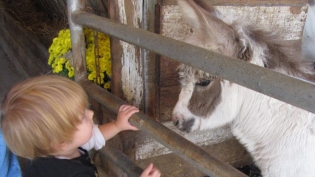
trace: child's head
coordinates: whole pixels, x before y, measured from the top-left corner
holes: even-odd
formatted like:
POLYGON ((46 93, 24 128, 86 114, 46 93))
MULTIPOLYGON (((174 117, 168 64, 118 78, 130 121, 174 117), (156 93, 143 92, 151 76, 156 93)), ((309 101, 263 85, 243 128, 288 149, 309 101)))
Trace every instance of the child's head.
POLYGON ((2 113, 1 127, 7 144, 11 151, 20 156, 27 158, 31 158, 50 155, 56 151, 53 145, 63 142, 71 142, 77 125, 80 121, 78 117, 80 113, 83 114, 88 104, 88 99, 86 94, 80 85, 70 79, 59 76, 54 76, 41 76, 29 79, 26 80, 17 84, 11 88, 3 100, 1 111, 2 113))

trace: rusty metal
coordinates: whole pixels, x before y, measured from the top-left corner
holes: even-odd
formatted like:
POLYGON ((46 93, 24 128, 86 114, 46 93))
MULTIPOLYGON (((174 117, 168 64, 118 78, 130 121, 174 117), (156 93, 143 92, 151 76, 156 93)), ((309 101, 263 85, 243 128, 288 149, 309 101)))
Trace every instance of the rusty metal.
MULTIPOLYGON (((202 172, 213 177, 247 177, 245 175, 231 166, 217 159, 199 147, 166 127, 152 118, 141 112, 135 114, 130 118, 130 122, 146 134, 153 138, 160 143, 194 166, 202 172)), ((116 113, 118 112, 119 108, 122 104, 128 104, 123 101, 117 97, 97 85, 86 79, 83 79, 78 82, 83 86, 83 88, 87 91, 88 95, 96 100, 108 109, 116 113)))
POLYGON ((98 33, 97 31, 93 31, 94 35, 94 57, 96 74, 96 83, 99 85, 101 85, 101 81, 100 66, 100 61, 99 57, 100 59, 99 52, 98 37, 98 33))
POLYGON ((100 154, 101 153, 105 156, 117 166, 130 177, 138 177, 142 174, 143 170, 142 168, 138 166, 126 155, 121 151, 115 148, 110 145, 106 145, 100 150, 100 154))
POLYGON ((140 29, 116 22, 112 20, 87 13, 83 11, 76 11, 73 15, 73 21, 97 30, 109 35, 115 37, 132 44, 139 46, 157 53, 174 59, 178 61, 200 69, 222 78, 233 82, 277 99, 309 111, 315 113, 315 84, 279 73, 273 70, 268 69, 237 59, 230 57, 192 45, 140 29))
POLYGON ((74 77, 76 82, 82 78, 86 78, 87 76, 85 53, 86 48, 85 47, 85 38, 83 28, 83 26, 78 24, 74 23, 72 18, 73 12, 78 10, 85 9, 85 1, 83 0, 67 0, 68 18, 69 25, 70 29, 71 38, 72 50, 74 73, 74 77))

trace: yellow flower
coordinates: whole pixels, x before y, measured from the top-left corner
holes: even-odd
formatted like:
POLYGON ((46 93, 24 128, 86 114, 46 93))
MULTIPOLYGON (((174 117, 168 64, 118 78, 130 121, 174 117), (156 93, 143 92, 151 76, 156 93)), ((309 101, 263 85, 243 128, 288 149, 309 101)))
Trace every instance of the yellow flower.
POLYGON ((110 83, 108 82, 104 84, 104 88, 107 89, 111 88, 110 87, 110 83))
POLYGON ((68 75, 69 78, 72 78, 74 75, 74 70, 69 70, 68 75))
MULTIPOLYGON (((110 81, 106 80, 109 77, 111 77, 111 66, 110 43, 110 38, 106 35, 99 32, 96 33, 93 29, 84 29, 85 38, 86 42, 86 60, 88 76, 89 80, 96 82, 96 78, 97 74, 96 75, 95 56, 95 42, 94 44, 95 35, 98 34, 98 40, 99 66, 101 80, 101 84, 104 84, 103 87, 109 90, 110 86, 110 81), (107 76, 105 78, 105 72, 107 76)), ((71 49, 70 29, 59 30, 58 36, 54 38, 52 43, 48 50, 49 54, 48 63, 53 69, 54 73, 67 73, 67 77, 72 78, 74 75, 74 69, 71 65, 72 59, 66 58, 70 56, 67 55, 71 49)))
POLYGON ((88 80, 92 80, 93 81, 95 77, 96 79, 96 73, 94 71, 92 72, 88 75, 88 80))

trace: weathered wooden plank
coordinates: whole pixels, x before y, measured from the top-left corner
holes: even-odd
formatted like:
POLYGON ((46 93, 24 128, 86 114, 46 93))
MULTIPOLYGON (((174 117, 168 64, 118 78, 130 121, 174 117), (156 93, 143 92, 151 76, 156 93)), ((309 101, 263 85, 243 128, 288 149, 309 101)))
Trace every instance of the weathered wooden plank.
MULTIPOLYGON (((241 6, 281 6, 285 5, 294 6, 304 6, 309 1, 305 0, 279 0, 275 1, 267 0, 208 0, 206 1, 215 6, 219 5, 226 6, 224 5, 241 6)), ((160 4, 163 5, 177 5, 176 0, 160 0, 160 4)))
MULTIPOLYGON (((143 62, 140 57, 140 48, 125 42, 118 40, 112 40, 112 64, 113 74, 112 83, 113 81, 112 91, 115 95, 122 96, 121 98, 134 105, 140 107, 143 103, 143 62)), ((115 0, 110 2, 110 18, 118 21, 125 24, 140 28, 142 20, 142 1, 133 2, 129 1, 119 0, 115 0)))
MULTIPOLYGON (((152 163, 158 168, 159 168, 163 176, 181 177, 185 176, 190 177, 199 177, 206 176, 202 172, 198 171, 195 167, 184 161, 178 156, 172 153, 171 154, 167 154, 154 157, 146 159, 138 160, 136 162, 140 167, 145 168, 147 164, 152 163)), ((252 163, 252 159, 245 149, 239 144, 237 140, 232 139, 221 143, 216 144, 209 146, 200 146, 207 152, 212 154, 219 159, 235 167, 241 167, 248 164, 252 163)))
MULTIPOLYGON (((173 130, 177 133, 201 147, 209 153, 221 160, 236 167, 239 167, 248 164, 252 161, 250 156, 247 152, 245 148, 234 138, 230 131, 228 127, 224 127, 212 130, 205 131, 201 131, 193 132, 189 134, 181 132, 177 129, 169 122, 163 124, 173 130)), ((136 153, 135 157, 138 164, 145 164, 149 162, 152 162, 158 167, 162 170, 162 174, 173 174, 169 176, 177 176, 184 171, 185 168, 191 168, 192 171, 187 174, 194 174, 198 171, 190 167, 190 165, 183 161, 162 145, 155 141, 145 135, 140 134, 137 140, 136 149, 136 153), (182 164, 182 166, 177 166, 178 164, 182 164)), ((187 175, 190 176, 195 176, 193 175, 187 175)))
POLYGON ((102 2, 104 1, 98 0, 87 0, 87 6, 91 7, 96 14, 100 16, 107 17, 108 17, 108 11, 106 5, 102 2))
MULTIPOLYGON (((264 30, 276 30, 281 31, 284 40, 294 40, 301 39, 301 35, 303 30, 306 17, 307 13, 307 7, 305 3, 303 7, 297 8, 293 8, 289 6, 272 7, 260 6, 251 7, 247 6, 239 7, 241 6, 217 6, 216 8, 223 14, 232 14, 236 17, 242 18, 246 18, 258 27, 264 30)), ((175 39, 182 40, 190 33, 190 27, 185 23, 181 17, 181 12, 178 6, 163 6, 161 9, 161 15, 163 16, 161 19, 161 34, 175 39)))
MULTIPOLYGON (((45 10, 51 14, 56 14, 61 17, 66 17, 67 1, 65 0, 35 0, 35 3, 37 3, 41 5, 45 10)), ((98 15, 107 17, 108 15, 107 7, 106 5, 107 1, 103 0, 86 0, 86 6, 92 8, 98 15)))
POLYGON ((160 60, 158 61, 160 61, 159 66, 160 64, 159 72, 160 70, 159 74, 158 85, 161 87, 175 86, 179 84, 178 79, 178 75, 177 70, 179 64, 181 64, 177 61, 168 59, 167 57, 162 56, 160 60))
POLYGON ((2 39, 1 44, 6 51, 10 59, 16 62, 20 63, 23 68, 29 76, 36 76, 42 74, 47 74, 51 70, 47 63, 48 56, 48 52, 46 48, 37 39, 34 35, 27 31, 12 17, 2 9, 0 9, 0 34, 2 39))
MULTIPOLYGON (((229 127, 223 127, 211 130, 201 131, 197 131, 189 133, 189 134, 181 131, 174 126, 172 122, 164 122, 163 125, 173 130, 173 131, 199 146, 206 146, 210 145, 217 144, 226 140, 232 139, 233 137, 232 133, 230 131, 229 127)), ((138 138, 137 137, 136 152, 136 159, 145 159, 149 157, 152 157, 171 153, 171 151, 153 139, 142 133, 141 132, 138 138)))
POLYGON ((177 101, 180 89, 180 87, 178 84, 177 86, 161 87, 160 88, 160 93, 159 100, 160 98, 159 107, 159 117, 158 119, 162 122, 171 120, 171 114, 174 107, 177 101))

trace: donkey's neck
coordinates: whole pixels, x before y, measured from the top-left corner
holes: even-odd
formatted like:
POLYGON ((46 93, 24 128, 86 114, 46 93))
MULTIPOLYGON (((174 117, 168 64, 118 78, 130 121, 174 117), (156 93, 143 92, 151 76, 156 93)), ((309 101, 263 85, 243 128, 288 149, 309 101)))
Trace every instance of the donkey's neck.
POLYGON ((231 128, 233 133, 255 158, 254 160, 259 163, 259 161, 267 162, 276 159, 280 152, 275 152, 276 147, 269 147, 270 145, 287 147, 291 146, 294 150, 294 144, 291 143, 295 141, 289 139, 292 137, 296 137, 298 141, 305 141, 302 139, 308 137, 307 130, 312 126, 314 130, 314 114, 270 97, 243 87, 239 85, 239 99, 242 104, 238 115, 231 124, 231 128), (298 133, 294 130, 300 131, 298 133))

